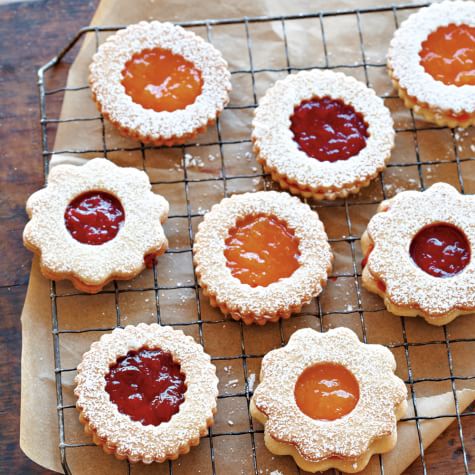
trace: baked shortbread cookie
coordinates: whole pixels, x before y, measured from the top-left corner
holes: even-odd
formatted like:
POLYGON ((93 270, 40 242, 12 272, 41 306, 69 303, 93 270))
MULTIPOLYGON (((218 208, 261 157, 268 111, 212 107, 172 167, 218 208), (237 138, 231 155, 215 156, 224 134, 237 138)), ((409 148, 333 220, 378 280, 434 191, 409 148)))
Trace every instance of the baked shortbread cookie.
POLYGON ((77 397, 76 406, 80 414, 80 420, 85 426, 85 432, 91 435, 95 443, 103 448, 106 453, 113 454, 119 459, 127 459, 132 462, 140 461, 146 463, 174 460, 180 455, 189 452, 191 446, 198 445, 201 437, 207 434, 217 408, 218 382, 215 368, 201 346, 181 331, 155 324, 148 325, 142 323, 137 326, 128 326, 105 335, 93 344, 78 366, 74 392, 77 397))
POLYGON ((253 148, 258 160, 264 168, 280 186, 304 197, 333 200, 357 192, 367 185, 385 168, 394 145, 394 135, 393 122, 389 111, 374 91, 352 77, 330 71, 312 70, 290 75, 274 84, 260 101, 255 113, 252 136, 253 148))
POLYGON ((264 425, 264 440, 267 448, 276 455, 291 455, 301 469, 311 472, 324 471, 333 468, 344 472, 353 473, 364 469, 372 455, 387 452, 395 447, 397 439, 397 420, 404 416, 407 406, 407 392, 404 382, 394 374, 396 363, 392 354, 385 346, 361 343, 355 333, 346 328, 338 328, 322 333, 308 328, 296 331, 285 347, 271 351, 263 358, 259 382, 251 401, 251 414, 264 425))
POLYGON ((146 264, 150 265, 167 249, 167 241, 162 226, 167 217, 169 205, 163 197, 152 192, 149 180, 145 172, 132 168, 122 168, 105 159, 98 158, 88 161, 84 166, 58 165, 50 171, 47 187, 36 192, 28 199, 26 207, 30 220, 24 229, 23 240, 26 247, 40 256, 41 271, 45 277, 54 280, 69 279, 78 290, 90 293, 98 293, 109 281, 132 279, 144 269, 146 264))
POLYGON ((388 70, 394 86, 407 107, 412 109, 426 120, 442 126, 457 127, 467 127, 475 123, 475 1, 443 1, 422 9, 408 18, 395 33, 388 52, 388 70))
POLYGON ((211 304, 236 320, 241 319, 247 324, 256 323, 260 325, 283 318, 287 318, 320 293, 325 285, 333 258, 324 228, 317 214, 297 198, 274 190, 236 195, 224 199, 207 213, 198 228, 193 248, 196 273, 204 294, 209 296, 211 304))
POLYGON ((421 316, 429 323, 436 325, 447 324, 459 315, 475 312, 475 263, 472 258, 472 250, 475 245, 475 196, 461 194, 453 187, 445 183, 436 183, 424 192, 405 191, 380 204, 377 214, 371 219, 361 241, 362 250, 364 255, 362 281, 366 288, 382 297, 388 310, 395 315, 410 316, 421 316))
POLYGON ((228 102, 231 88, 230 76, 226 62, 219 51, 194 33, 169 23, 142 21, 117 32, 104 42, 93 57, 90 67, 89 84, 95 101, 100 111, 122 134, 144 142, 150 142, 157 145, 173 145, 193 138, 212 124, 228 102))

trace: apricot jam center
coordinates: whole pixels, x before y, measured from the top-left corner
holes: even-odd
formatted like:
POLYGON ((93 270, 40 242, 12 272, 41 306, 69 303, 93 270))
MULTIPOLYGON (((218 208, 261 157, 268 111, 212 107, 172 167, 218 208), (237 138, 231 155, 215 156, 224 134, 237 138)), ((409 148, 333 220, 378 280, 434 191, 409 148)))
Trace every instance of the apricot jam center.
POLYGON ((180 370, 180 365, 174 362, 170 353, 157 349, 145 349, 137 351, 131 351, 125 356, 117 360, 106 376, 106 390, 112 402, 116 404, 120 413, 128 415, 132 420, 140 422, 144 425, 157 425, 170 420, 172 416, 179 411, 179 406, 183 403, 186 390, 185 377, 180 370))
POLYGON ((449 224, 435 224, 422 228, 413 239, 410 246, 410 254, 415 263, 425 272, 435 277, 450 277, 454 276, 463 270, 468 264, 470 260, 471 254, 470 246, 464 234, 454 226, 449 224))
POLYGON ((76 198, 67 206, 64 217, 66 227, 74 239, 82 243, 92 245, 100 245, 115 238, 123 224, 125 219, 125 212, 119 200, 109 193, 98 191, 92 191, 80 195, 76 198))
POLYGON ((171 112, 183 108, 195 102, 196 97, 201 94, 203 84, 200 71, 189 61, 185 60, 182 56, 174 54, 168 50, 156 48, 144 50, 133 55, 131 59, 126 63, 122 73, 122 83, 127 93, 135 103, 142 105, 146 109, 152 109, 158 112, 165 111, 171 112))
POLYGON ((308 99, 295 107, 291 120, 291 130, 300 149, 310 156, 320 161, 334 162, 340 160, 345 160, 358 154, 366 145, 366 141, 368 137, 367 126, 361 114, 356 112, 354 108, 340 100, 333 99, 329 97, 308 99))
POLYGON ((320 363, 305 369, 298 379, 295 388, 295 399, 298 406, 302 412, 313 419, 326 420, 335 420, 340 418, 351 412, 356 405, 359 399, 359 386, 357 381, 353 374, 343 366, 335 363, 320 363))
POLYGON ((231 229, 225 243, 225 249, 224 253, 227 261, 227 265, 231 270, 232 275, 237 278, 243 283, 252 287, 261 286, 266 286, 283 278, 290 277, 299 266, 299 241, 292 230, 287 227, 286 223, 273 216, 260 214, 258 215, 251 215, 237 221, 236 226, 231 229))
POLYGON ((440 27, 434 32, 430 34, 422 44, 422 48, 419 54, 421 59, 420 63, 428 74, 430 74, 433 78, 446 84, 459 86, 475 84, 475 27, 464 25, 459 25, 451 24, 447 26, 440 27))

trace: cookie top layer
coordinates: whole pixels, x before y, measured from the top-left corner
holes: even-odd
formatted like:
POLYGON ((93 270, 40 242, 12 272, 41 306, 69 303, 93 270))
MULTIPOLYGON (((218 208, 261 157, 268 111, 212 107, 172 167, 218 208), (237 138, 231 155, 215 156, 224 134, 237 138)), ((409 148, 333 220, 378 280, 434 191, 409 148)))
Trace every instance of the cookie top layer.
POLYGON ((396 363, 393 355, 388 349, 380 345, 372 345, 361 343, 354 332, 342 327, 321 333, 309 328, 296 331, 291 337, 287 346, 269 352, 263 359, 259 384, 254 393, 253 400, 255 407, 267 417, 265 424, 265 433, 278 442, 292 444, 306 461, 317 462, 334 457, 341 459, 356 459, 369 450, 371 443, 379 438, 396 433, 396 408, 406 400, 407 392, 404 382, 394 374, 396 363), (359 386, 359 399, 353 411, 333 421, 314 419, 304 414, 297 404, 294 392, 297 381, 304 370, 320 363, 331 363, 340 365, 352 373, 359 386))
POLYGON ((431 74, 427 73, 421 63, 420 54, 423 42, 440 27, 446 26, 451 24, 475 27, 475 2, 469 1, 445 1, 441 3, 434 3, 428 7, 422 9, 408 18, 395 33, 390 44, 387 61, 392 75, 409 96, 416 98, 417 102, 427 104, 431 109, 461 113, 465 112, 470 113, 475 112, 475 85, 469 85, 457 86, 453 84, 445 84, 441 81, 436 80, 431 74))
POLYGON ((132 168, 122 168, 105 159, 98 158, 88 161, 84 166, 60 165, 53 168, 49 174, 47 187, 32 194, 27 202, 26 208, 30 219, 24 230, 23 237, 26 246, 41 255, 41 267, 49 275, 56 275, 60 278, 74 278, 92 286, 100 285, 113 278, 132 278, 144 268, 144 256, 166 249, 167 242, 162 226, 167 217, 169 207, 168 203, 163 197, 152 192, 150 182, 145 172, 132 168), (65 223, 65 212, 68 206, 76 197, 91 191, 104 192, 113 196, 120 202, 125 214, 125 218, 120 229, 114 238, 99 245, 89 245, 76 240, 68 230, 65 223))

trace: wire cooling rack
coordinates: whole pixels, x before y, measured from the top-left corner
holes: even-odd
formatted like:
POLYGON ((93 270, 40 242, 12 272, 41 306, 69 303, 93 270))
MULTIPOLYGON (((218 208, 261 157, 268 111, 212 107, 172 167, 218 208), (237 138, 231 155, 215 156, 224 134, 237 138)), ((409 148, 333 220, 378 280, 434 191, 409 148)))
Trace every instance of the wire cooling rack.
MULTIPOLYGON (((213 43, 213 28, 240 26, 245 46, 243 54, 248 56, 249 68, 231 71, 235 79, 237 75, 250 78, 252 89, 252 102, 240 105, 229 105, 227 109, 254 109, 257 104, 257 74, 264 72, 289 73, 316 67, 323 69, 344 69, 362 72, 365 82, 370 85, 370 70, 384 70, 385 62, 373 62, 368 59, 363 25, 366 15, 392 15, 396 29, 402 17, 422 6, 412 4, 368 9, 329 11, 287 16, 253 17, 186 22, 180 24, 186 28, 204 28, 206 38, 213 43), (289 22, 301 22, 313 19, 320 30, 324 63, 296 67, 291 64, 287 31, 289 22), (327 21, 337 17, 353 17, 359 44, 357 56, 344 63, 334 64, 327 43, 327 21), (282 68, 257 67, 255 61, 255 46, 250 30, 253 25, 267 23, 279 27, 286 65, 282 68)), ((60 314, 57 285, 51 282, 51 302, 60 454, 65 473, 73 473, 67 460, 73 450, 94 445, 90 442, 69 443, 66 436, 68 422, 64 412, 75 408, 65 400, 64 387, 66 375, 75 372, 75 367, 63 367, 60 339, 63 335, 112 330, 116 326, 122 326, 124 317, 121 301, 124 295, 146 291, 153 292, 156 320, 161 323, 161 291, 189 291, 193 297, 196 319, 176 320, 166 323, 183 328, 190 326, 196 328, 198 339, 204 344, 204 325, 222 324, 235 325, 240 336, 240 353, 232 355, 213 354, 212 359, 217 364, 221 362, 241 362, 244 378, 243 391, 220 392, 219 399, 244 398, 247 408, 255 383, 248 367, 264 355, 247 352, 244 337, 246 329, 241 322, 227 321, 223 316, 208 322, 203 316, 203 303, 195 274, 189 286, 176 282, 172 285, 161 285, 160 274, 155 266, 153 270, 153 285, 130 289, 117 283, 102 292, 110 295, 114 303, 115 325, 105 328, 62 329, 59 323, 60 314)), ((69 65, 65 58, 87 35, 94 35, 97 47, 101 33, 118 31, 123 26, 89 27, 81 29, 59 54, 39 70, 39 84, 42 139, 45 181, 48 173, 50 159, 53 153, 85 154, 90 153, 103 154, 106 158, 114 152, 140 152, 145 170, 147 165, 147 154, 159 148, 141 144, 131 147, 110 147, 107 143, 106 124, 101 116, 63 119, 48 117, 49 102, 59 104, 64 93, 87 90, 88 86, 46 88, 47 79, 59 77, 69 65), (86 121, 100 121, 102 129, 102 148, 91 149, 49 150, 55 125, 67 122, 80 126, 86 121)), ((475 415, 473 411, 460 412, 455 384, 459 380, 475 379, 475 375, 458 376, 454 369, 452 345, 462 342, 475 342, 473 338, 451 338, 446 326, 442 330, 443 338, 419 342, 409 341, 406 318, 400 318, 401 342, 386 344, 394 351, 401 350, 407 365, 407 384, 414 411, 414 417, 404 419, 414 421, 417 428, 420 452, 420 465, 423 473, 448 473, 442 468, 429 466, 421 438, 421 421, 432 418, 419 415, 417 401, 418 384, 430 381, 445 381, 450 385, 455 401, 455 413, 440 415, 432 419, 454 417, 457 424, 457 444, 460 448, 458 462, 450 461, 452 473, 472 473, 473 469, 462 421, 475 415), (411 359, 412 347, 438 345, 443 347, 449 370, 449 376, 415 378, 411 359)), ((180 153, 183 166, 183 177, 179 180, 151 181, 155 185, 175 183, 183 184, 186 201, 186 212, 172 214, 169 219, 180 218, 186 222, 186 234, 189 245, 168 249, 171 261, 177 263, 180 255, 191 255, 194 221, 204 214, 194 208, 190 187, 197 183, 218 182, 222 184, 224 195, 229 194, 230 184, 238 179, 259 179, 265 189, 275 186, 259 167, 253 168, 252 173, 232 174, 226 170, 223 148, 229 145, 249 145, 250 139, 227 140, 222 133, 222 120, 215 125, 217 140, 199 146, 217 146, 219 170, 218 176, 202 178, 191 172, 186 150, 199 144, 192 143, 174 147, 180 153)), ((327 208, 340 212, 348 230, 347 235, 330 239, 332 246, 344 244, 350 247, 351 266, 348 272, 335 272, 330 279, 351 279, 356 297, 356 306, 347 310, 325 311, 320 298, 316 299, 314 311, 295 315, 292 319, 310 315, 323 328, 323 319, 336 314, 356 314, 359 323, 363 340, 367 340, 366 314, 384 309, 379 301, 379 307, 366 308, 360 281, 361 273, 358 261, 359 237, 352 229, 352 207, 356 204, 350 198, 333 202, 309 203, 321 213, 327 208)), ((238 473, 264 473, 257 457, 256 438, 264 432, 247 411, 248 426, 246 430, 219 430, 211 427, 208 435, 200 444, 209 446, 209 465, 211 474, 224 474, 217 462, 220 448, 219 439, 225 436, 231 445, 237 436, 246 436, 250 438, 249 468, 238 473)), ((411 113, 409 126, 398 128, 396 133, 411 137, 415 159, 413 163, 389 163, 388 170, 413 166, 416 170, 417 188, 423 189, 427 186, 422 167, 441 163, 421 158, 419 138, 420 124, 411 113)), ((458 132, 441 127, 433 127, 423 124, 423 130, 442 130, 453 144, 453 158, 443 162, 456 165, 459 190, 465 192, 463 164, 473 158, 459 156, 458 132)), ((384 173, 380 178, 380 198, 357 203, 375 204, 388 197, 384 173)), ((284 323, 278 322, 280 344, 285 344, 284 323)), ((399 100, 391 93, 382 95, 384 100, 399 100)), ((168 462, 168 472, 174 473, 175 462, 168 462)), ((379 456, 380 472, 384 473, 384 462, 379 456)), ((124 473, 131 473, 131 467, 128 463, 124 473)), ((264 333, 272 323, 259 330, 264 333)), ((292 465, 293 474, 299 470, 292 465)), ((473 430, 469 438, 474 439, 473 430)))

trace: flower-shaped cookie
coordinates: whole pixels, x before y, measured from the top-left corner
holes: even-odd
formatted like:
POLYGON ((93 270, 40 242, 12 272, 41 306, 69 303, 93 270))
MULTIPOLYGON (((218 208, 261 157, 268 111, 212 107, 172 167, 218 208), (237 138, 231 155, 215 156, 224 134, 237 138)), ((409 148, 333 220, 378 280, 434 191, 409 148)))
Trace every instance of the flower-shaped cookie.
POLYGON ((445 1, 441 3, 435 3, 410 16, 395 33, 388 52, 388 69, 394 85, 406 106, 422 116, 428 121, 451 127, 466 127, 475 123, 475 3, 471 1, 445 1))
POLYGON ((475 245, 475 196, 463 196, 453 187, 444 183, 436 183, 424 192, 406 191, 380 204, 377 215, 371 219, 361 241, 364 256, 363 283, 366 288, 382 297, 388 310, 394 314, 405 316, 422 316, 431 324, 444 325, 459 315, 475 311, 475 263, 472 258, 472 250, 475 245))
POLYGON ((282 187, 300 195, 317 199, 334 199, 356 193, 373 179, 385 168, 394 145, 394 135, 393 122, 389 111, 374 91, 352 77, 330 71, 312 70, 290 75, 274 84, 260 101, 255 113, 252 136, 254 150, 260 163, 282 187))
POLYGON ((242 319, 246 324, 257 323, 262 325, 269 321, 276 321, 280 318, 287 318, 320 293, 326 282, 333 258, 324 228, 317 214, 297 198, 285 193, 264 191, 233 196, 224 199, 212 208, 199 226, 193 249, 197 275, 204 294, 209 296, 211 304, 235 319, 242 319))
POLYGON ((31 219, 24 229, 23 238, 25 246, 40 256, 41 271, 48 278, 55 280, 68 279, 80 290, 90 293, 97 293, 110 281, 116 279, 125 280, 133 278, 145 268, 145 260, 150 263, 167 249, 167 242, 162 226, 167 217, 169 207, 167 201, 161 196, 153 193, 146 173, 133 168, 122 168, 105 159, 95 158, 82 166, 58 165, 51 170, 46 188, 35 192, 27 201, 26 209, 31 219))
POLYGON ((269 352, 262 361, 260 380, 251 401, 251 414, 264 424, 265 446, 273 453, 280 455, 291 455, 302 469, 313 472, 334 468, 346 472, 360 472, 367 464, 372 454, 388 452, 396 445, 396 422, 405 414, 407 391, 403 381, 393 374, 397 366, 392 354, 386 347, 361 343, 355 333, 345 328, 337 328, 322 334, 311 329, 301 329, 294 333, 286 346, 269 352))
POLYGON ((156 21, 148 22, 143 21, 119 31, 110 37, 100 46, 91 63, 89 81, 93 97, 101 113, 123 134, 142 141, 166 145, 181 143, 204 131, 209 124, 213 123, 229 100, 228 94, 231 89, 230 75, 226 62, 219 51, 194 33, 176 25, 156 21))
POLYGON ((176 459, 179 455, 187 453, 191 446, 198 445, 201 436, 206 435, 216 413, 217 385, 216 369, 201 346, 181 331, 155 324, 148 325, 142 323, 135 327, 131 325, 102 336, 83 357, 77 369, 75 394, 78 398, 76 405, 86 432, 92 436, 95 443, 103 447, 105 452, 133 462, 141 461, 147 463, 176 459))

